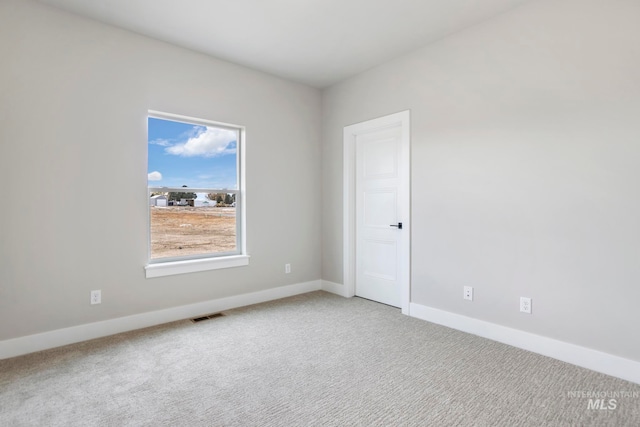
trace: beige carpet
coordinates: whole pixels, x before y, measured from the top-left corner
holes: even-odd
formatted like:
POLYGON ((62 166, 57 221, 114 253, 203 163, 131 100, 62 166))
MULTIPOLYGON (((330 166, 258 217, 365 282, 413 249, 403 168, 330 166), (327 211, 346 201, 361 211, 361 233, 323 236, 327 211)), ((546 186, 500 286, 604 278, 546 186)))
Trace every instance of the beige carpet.
POLYGON ((401 315, 397 309, 358 298, 346 299, 322 292, 313 293, 230 311, 221 317, 194 324, 183 321, 0 361, 0 426, 520 426, 640 426, 640 386, 498 343, 401 315), (617 397, 615 409, 589 409, 589 393, 621 393, 629 393, 632 397, 617 397))

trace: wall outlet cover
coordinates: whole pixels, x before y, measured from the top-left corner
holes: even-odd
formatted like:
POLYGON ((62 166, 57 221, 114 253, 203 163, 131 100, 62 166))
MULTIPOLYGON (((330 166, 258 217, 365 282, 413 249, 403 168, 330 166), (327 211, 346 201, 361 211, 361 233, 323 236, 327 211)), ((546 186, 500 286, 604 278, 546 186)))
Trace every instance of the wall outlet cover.
POLYGON ((463 294, 463 298, 466 300, 473 301, 473 287, 468 286, 464 286, 463 294))

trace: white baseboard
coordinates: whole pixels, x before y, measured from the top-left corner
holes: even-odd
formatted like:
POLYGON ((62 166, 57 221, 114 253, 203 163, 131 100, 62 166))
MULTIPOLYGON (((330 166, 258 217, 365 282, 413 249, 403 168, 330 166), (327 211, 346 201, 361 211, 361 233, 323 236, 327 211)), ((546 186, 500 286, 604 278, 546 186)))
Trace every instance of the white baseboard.
POLYGON ((484 321, 418 304, 410 303, 410 316, 496 341, 546 356, 595 371, 636 383, 640 385, 640 362, 628 359, 546 337, 484 321))
POLYGON ((322 280, 321 289, 324 291, 342 296, 346 296, 345 293, 345 289, 344 285, 330 281, 322 280))
POLYGON ((66 328, 0 341, 0 359, 8 358, 79 342, 170 322, 194 317, 205 314, 213 313, 319 290, 323 287, 321 280, 307 282, 274 288, 261 291, 160 310, 66 328))

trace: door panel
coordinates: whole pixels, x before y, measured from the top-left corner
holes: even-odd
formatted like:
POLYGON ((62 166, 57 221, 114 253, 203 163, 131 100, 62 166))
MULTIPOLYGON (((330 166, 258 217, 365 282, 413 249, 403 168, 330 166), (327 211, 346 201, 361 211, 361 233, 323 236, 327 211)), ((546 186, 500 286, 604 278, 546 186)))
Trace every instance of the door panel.
POLYGON ((397 214, 394 210, 388 209, 388 206, 397 206, 397 193, 395 189, 366 190, 363 194, 363 210, 364 226, 369 227, 375 227, 388 229, 390 224, 397 222, 397 214))
POLYGON ((363 240, 362 255, 363 253, 363 274, 365 279, 374 278, 388 281, 389 283, 379 285, 384 286, 393 286, 393 282, 397 279, 397 271, 395 263, 390 263, 386 261, 395 258, 397 254, 395 242, 390 241, 370 240, 363 240))
POLYGON ((356 295, 394 306, 400 307, 401 301, 400 283, 398 279, 399 252, 398 245, 402 230, 390 226, 400 221, 398 213, 399 205, 400 167, 399 162, 401 146, 401 127, 395 126, 369 132, 356 136, 356 175, 355 179, 356 195, 356 269, 355 273, 356 295))
POLYGON ((394 138, 375 140, 375 135, 368 135, 361 137, 361 142, 366 142, 364 149, 364 177, 371 178, 397 177, 398 173, 397 157, 396 152, 396 142, 394 138))

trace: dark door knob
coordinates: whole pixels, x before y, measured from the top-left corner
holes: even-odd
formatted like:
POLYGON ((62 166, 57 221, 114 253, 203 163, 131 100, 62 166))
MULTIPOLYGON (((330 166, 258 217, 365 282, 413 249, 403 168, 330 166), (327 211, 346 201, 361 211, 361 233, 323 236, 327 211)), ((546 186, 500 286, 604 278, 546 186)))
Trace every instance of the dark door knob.
POLYGON ((402 222, 400 222, 396 225, 389 225, 392 227, 397 227, 398 229, 402 229, 402 222))

